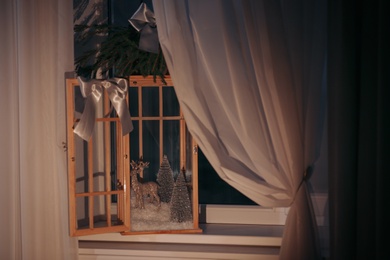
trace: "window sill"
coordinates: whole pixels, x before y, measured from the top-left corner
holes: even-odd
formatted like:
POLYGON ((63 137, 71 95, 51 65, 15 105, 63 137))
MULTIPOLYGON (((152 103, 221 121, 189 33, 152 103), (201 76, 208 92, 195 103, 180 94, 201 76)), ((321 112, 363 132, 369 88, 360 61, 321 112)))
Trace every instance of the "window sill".
POLYGON ((131 235, 123 236, 118 233, 113 233, 80 237, 79 240, 79 260, 90 260, 97 259, 101 260, 130 259, 137 259, 141 258, 154 259, 170 259, 174 258, 185 259, 278 259, 280 245, 284 226, 256 225, 220 224, 200 224, 203 234, 162 234, 140 235, 131 235))
POLYGON ((112 243, 105 246, 99 244, 99 247, 89 246, 88 247, 79 249, 79 260, 113 260, 136 259, 146 259, 150 260, 157 259, 187 259, 185 260, 194 259, 239 259, 243 260, 245 259, 268 260, 279 259, 279 248, 273 247, 260 247, 234 246, 200 245, 178 244, 180 245, 172 244, 153 244, 155 245, 141 243, 125 247, 117 243, 112 243))
POLYGON ((280 247, 281 243, 284 226, 256 225, 221 224, 200 224, 200 228, 204 231, 200 234, 156 234, 128 235, 124 236, 118 233, 113 233, 93 235, 79 237, 80 243, 85 242, 127 242, 160 243, 187 244, 235 245, 240 246, 265 246, 280 247))

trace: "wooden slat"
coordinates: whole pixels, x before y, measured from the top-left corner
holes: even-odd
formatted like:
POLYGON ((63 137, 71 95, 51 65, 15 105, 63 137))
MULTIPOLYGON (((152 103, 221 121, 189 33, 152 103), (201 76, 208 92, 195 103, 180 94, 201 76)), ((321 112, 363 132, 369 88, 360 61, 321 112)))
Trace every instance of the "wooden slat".
POLYGON ((195 229, 195 228, 193 229, 189 229, 171 230, 162 230, 144 231, 135 231, 121 232, 122 235, 132 235, 151 234, 179 234, 200 233, 204 232, 200 229, 195 229))
MULTIPOLYGON (((187 170, 186 167, 186 146, 187 148, 186 139, 186 129, 185 122, 183 117, 181 117, 180 120, 180 169, 183 169, 187 170)), ((180 110, 180 115, 182 115, 182 113, 180 110)))
MULTIPOLYGON (((116 129, 116 142, 117 148, 116 146, 117 156, 117 177, 123 185, 124 183, 123 160, 124 156, 123 151, 123 146, 122 142, 123 138, 122 133, 122 128, 120 124, 121 123, 118 123, 116 129)), ((124 215, 124 203, 123 189, 122 191, 118 196, 118 215, 122 216, 123 215, 124 215)))
MULTIPOLYGON (((182 118, 179 116, 168 116, 162 117, 164 116, 148 116, 146 117, 142 117, 143 120, 179 120, 182 118)), ((96 118, 96 122, 120 122, 120 119, 117 117, 113 117, 115 118, 96 118)), ((142 118, 140 117, 136 117, 132 116, 132 120, 139 120, 142 118)), ((73 122, 76 123, 80 121, 80 119, 76 118, 78 119, 74 119, 73 122)))
MULTIPOLYGON (((123 159, 124 165, 124 181, 123 185, 124 198, 125 205, 124 206, 124 215, 122 216, 118 215, 118 218, 122 219, 127 230, 130 230, 130 200, 130 191, 131 187, 130 180, 130 134, 128 134, 123 137, 124 149, 124 161, 123 159)), ((129 103, 129 97, 127 94, 126 99, 129 108, 130 101, 129 103)))
MULTIPOLYGON (((160 116, 146 116, 141 118, 143 119, 141 120, 179 120, 182 118, 179 116, 164 116, 166 117, 160 116)), ((140 117, 132 117, 133 120, 140 120, 140 117)))
MULTIPOLYGON (((93 181, 93 146, 92 137, 88 142, 88 193, 92 193, 94 191, 93 186, 94 182, 93 181)), ((94 204, 93 197, 91 196, 89 196, 89 210, 88 208, 89 216, 89 224, 90 228, 93 228, 94 222, 94 204)))
POLYGON ((192 146, 193 150, 192 159, 193 157, 192 164, 192 168, 193 166, 192 173, 192 193, 193 213, 193 218, 194 228, 197 229, 199 228, 199 214, 198 187, 198 146, 195 140, 192 137, 192 146))
POLYGON ((162 86, 159 86, 159 113, 160 117, 159 122, 159 151, 159 159, 160 165, 161 165, 163 158, 163 149, 164 145, 163 136, 163 119, 162 121, 163 115, 163 99, 162 86))
MULTIPOLYGON (((111 189, 111 154, 110 131, 110 122, 104 122, 104 150, 105 172, 105 191, 110 191, 111 189)), ((111 196, 112 195, 108 194, 105 197, 105 212, 107 220, 107 225, 111 227, 111 196)), ((106 92, 105 91, 104 96, 103 112, 105 116, 110 110, 110 104, 108 96, 106 92)))
MULTIPOLYGON (((106 118, 96 118, 96 122, 118 122, 121 120, 117 117, 112 117, 114 118, 108 117, 104 117, 106 118)), ((78 118, 76 119, 74 119, 74 123, 76 123, 80 121, 80 119, 78 118)))
POLYGON ((109 233, 118 232, 122 232, 127 228, 123 225, 120 225, 116 226, 106 227, 90 228, 84 229, 80 229, 75 232, 74 236, 81 236, 98 234, 109 233))
MULTIPOLYGON (((179 116, 164 116, 166 117, 160 116, 148 116, 146 117, 142 117, 143 120, 180 120, 181 117, 179 116)), ((96 118, 96 122, 120 122, 120 119, 117 117, 113 117, 115 118, 96 118)), ((140 120, 140 117, 136 117, 132 116, 132 120, 140 120)), ((80 121, 80 119, 74 119, 74 121, 72 122, 76 123, 80 121)))
POLYGON ((119 190, 113 190, 111 191, 99 191, 93 192, 77 193, 75 195, 76 197, 80 197, 93 196, 110 195, 113 195, 123 193, 123 191, 119 190))
MULTIPOLYGON (((156 78, 156 82, 154 82, 153 77, 154 76, 149 76, 145 77, 141 76, 130 76, 129 79, 129 85, 132 86, 149 86, 164 85, 161 80, 162 79, 156 78)), ((167 82, 166 86, 172 86, 173 84, 171 79, 168 75, 165 79, 166 83, 167 82)))
POLYGON ((124 180, 123 184, 124 190, 123 189, 124 201, 125 205, 124 206, 124 212, 123 216, 120 216, 123 221, 125 225, 129 230, 130 228, 130 191, 131 187, 130 182, 130 161, 129 156, 130 158, 129 141, 129 135, 127 135, 123 137, 124 146, 123 144, 124 155, 123 160, 124 180))
MULTIPOLYGON (((138 102, 139 126, 139 156, 142 157, 143 157, 143 121, 142 104, 143 106, 142 97, 142 87, 138 86, 138 102)), ((143 170, 141 173, 142 176, 140 177, 143 177, 143 170)))
POLYGON ((74 84, 71 83, 75 82, 71 79, 66 79, 66 91, 67 99, 66 106, 67 114, 67 147, 68 155, 67 162, 69 175, 68 173, 68 186, 69 220, 69 229, 70 235, 74 235, 77 227, 76 206, 76 199, 75 194, 76 190, 75 163, 75 158, 74 135, 73 130, 74 112, 73 114, 74 108, 73 104, 74 98, 74 84))

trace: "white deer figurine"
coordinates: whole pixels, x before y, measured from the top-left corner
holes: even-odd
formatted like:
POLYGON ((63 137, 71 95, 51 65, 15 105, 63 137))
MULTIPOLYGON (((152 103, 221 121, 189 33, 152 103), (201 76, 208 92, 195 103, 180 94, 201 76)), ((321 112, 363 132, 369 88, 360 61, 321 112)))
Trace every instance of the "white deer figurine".
POLYGON ((143 162, 141 158, 138 163, 133 160, 131 162, 131 186, 135 193, 136 199, 136 203, 135 207, 137 208, 144 209, 144 203, 143 199, 145 195, 149 197, 149 202, 153 204, 154 200, 157 202, 158 206, 160 206, 160 198, 158 195, 157 191, 158 187, 157 183, 153 182, 140 183, 138 180, 137 175, 142 173, 144 168, 146 168, 149 166, 149 162, 143 162))

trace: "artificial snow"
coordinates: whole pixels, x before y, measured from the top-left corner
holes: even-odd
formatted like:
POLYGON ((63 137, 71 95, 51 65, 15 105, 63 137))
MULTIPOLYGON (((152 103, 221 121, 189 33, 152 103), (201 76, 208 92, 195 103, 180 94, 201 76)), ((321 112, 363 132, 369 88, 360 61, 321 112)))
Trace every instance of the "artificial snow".
POLYGON ((141 209, 133 207, 135 204, 135 196, 131 196, 131 231, 148 231, 171 230, 178 230, 193 229, 193 221, 180 222, 174 222, 170 221, 170 204, 162 202, 159 207, 156 203, 153 204, 148 202, 148 198, 144 198, 144 204, 145 208, 141 209))

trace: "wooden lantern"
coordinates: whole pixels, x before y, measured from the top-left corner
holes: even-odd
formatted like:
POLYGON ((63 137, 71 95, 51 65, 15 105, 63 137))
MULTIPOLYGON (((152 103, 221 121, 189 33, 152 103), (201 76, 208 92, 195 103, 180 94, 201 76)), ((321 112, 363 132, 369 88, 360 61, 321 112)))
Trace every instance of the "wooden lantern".
POLYGON ((127 103, 134 128, 131 133, 123 135, 120 120, 115 110, 111 108, 111 103, 107 91, 103 88, 102 96, 96 104, 95 122, 92 135, 87 141, 78 136, 74 131, 84 111, 85 99, 81 93, 78 79, 66 79, 67 117, 68 175, 70 235, 77 236, 113 232, 119 232, 124 235, 163 233, 199 233, 198 216, 198 170, 197 145, 188 132, 170 77, 166 77, 166 85, 160 81, 154 82, 153 77, 132 76, 128 80, 129 86, 126 96, 127 103))

